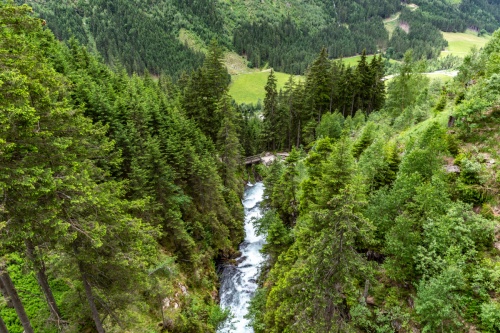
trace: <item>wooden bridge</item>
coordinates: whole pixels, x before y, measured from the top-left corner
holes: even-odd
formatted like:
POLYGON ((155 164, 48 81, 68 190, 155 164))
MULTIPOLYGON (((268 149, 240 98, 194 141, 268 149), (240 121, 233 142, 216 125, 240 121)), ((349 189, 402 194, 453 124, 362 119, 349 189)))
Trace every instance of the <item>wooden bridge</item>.
POLYGON ((258 155, 251 156, 244 158, 242 162, 246 165, 249 165, 261 163, 268 165, 278 158, 284 159, 284 158, 288 157, 289 153, 287 152, 281 152, 274 154, 269 152, 265 152, 258 155))

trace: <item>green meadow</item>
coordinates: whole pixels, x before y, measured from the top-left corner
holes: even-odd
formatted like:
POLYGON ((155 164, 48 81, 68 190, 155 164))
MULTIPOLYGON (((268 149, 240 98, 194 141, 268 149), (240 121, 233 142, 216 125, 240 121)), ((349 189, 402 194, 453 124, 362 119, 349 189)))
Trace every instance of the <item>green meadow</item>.
POLYGON ((449 54, 452 54, 456 56, 463 57, 467 55, 472 47, 482 48, 486 44, 490 38, 490 36, 484 36, 480 37, 474 32, 469 31, 464 33, 453 33, 443 32, 444 39, 448 41, 449 46, 445 50, 441 52, 441 56, 445 56, 449 54))
MULTIPOLYGON (((229 94, 238 104, 243 103, 249 104, 258 102, 258 100, 263 101, 265 96, 265 87, 270 71, 269 69, 265 71, 247 73, 243 74, 233 75, 229 89, 229 94)), ((290 75, 285 73, 275 72, 275 74, 277 81, 277 89, 283 88, 290 75)), ((303 78, 300 76, 295 76, 296 81, 303 78)))
MULTIPOLYGON (((226 59, 226 65, 231 74, 231 83, 229 89, 229 95, 239 104, 244 103, 248 104, 257 103, 259 99, 263 102, 265 95, 265 87, 269 74, 270 70, 245 72, 244 69, 245 65, 238 62, 240 61, 229 61, 226 59)), ((275 72, 277 80, 277 86, 278 90, 283 88, 290 76, 290 74, 279 72, 275 72)), ((342 59, 345 64, 349 66, 356 66, 362 55, 358 55, 356 56, 348 57, 342 59)), ((294 76, 295 80, 302 80, 304 76, 294 76)), ((373 55, 367 55, 367 61, 371 61, 373 55)))

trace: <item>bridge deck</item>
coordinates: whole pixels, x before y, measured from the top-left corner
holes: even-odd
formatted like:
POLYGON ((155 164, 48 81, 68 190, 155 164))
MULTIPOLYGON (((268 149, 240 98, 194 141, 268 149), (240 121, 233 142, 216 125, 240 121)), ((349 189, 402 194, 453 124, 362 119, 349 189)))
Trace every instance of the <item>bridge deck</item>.
POLYGON ((259 155, 256 155, 244 158, 242 161, 245 165, 255 164, 263 162, 263 163, 267 165, 273 162, 277 157, 284 158, 288 157, 289 153, 285 152, 276 153, 275 155, 268 152, 267 153, 263 153, 259 155))

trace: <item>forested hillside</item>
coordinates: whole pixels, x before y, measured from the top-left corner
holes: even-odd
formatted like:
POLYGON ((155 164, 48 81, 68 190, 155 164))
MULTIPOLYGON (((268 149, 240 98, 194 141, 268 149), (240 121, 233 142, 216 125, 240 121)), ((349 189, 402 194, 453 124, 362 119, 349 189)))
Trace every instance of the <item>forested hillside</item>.
MULTIPOLYGON (((244 234, 241 198, 246 181, 265 177, 264 217, 255 221, 256 230, 268 238, 263 250, 268 258, 259 278, 260 287, 253 299, 249 315, 255 332, 500 332, 500 149, 500 29, 485 47, 466 56, 456 78, 445 83, 424 77, 422 56, 431 58, 440 47, 436 23, 431 23, 424 6, 451 6, 473 10, 488 9, 491 2, 419 2, 417 11, 392 1, 358 1, 267 3, 258 2, 238 3, 207 2, 196 6, 184 1, 162 5, 162 1, 129 3, 48 1, 33 3, 37 11, 0 1, 0 294, 0 333, 111 332, 216 332, 229 313, 218 306, 218 267, 232 263, 244 234), (360 44, 360 59, 354 68, 332 59, 340 43, 295 50, 280 40, 270 44, 283 54, 283 66, 295 66, 306 74, 302 80, 289 79, 282 90, 277 88, 275 72, 270 70, 262 106, 236 105, 227 94, 230 77, 222 61, 224 48, 235 47, 228 31, 237 32, 245 22, 256 27, 276 19, 298 33, 291 41, 320 37, 325 22, 336 14, 332 28, 354 38, 355 24, 377 31, 379 19, 397 10, 410 27, 409 32, 395 30, 392 38, 399 38, 415 51, 391 46, 401 59, 397 75, 385 82, 386 63, 381 55, 368 58, 360 44), (241 158, 267 151, 290 151, 286 160, 244 169, 241 158), (179 28, 198 36, 206 48, 203 56, 177 42, 179 28), (175 51, 180 60, 169 66, 167 53, 175 51), (174 79, 159 72, 174 74, 186 69, 193 70, 174 79), (290 62, 300 52, 309 63, 290 62), (153 14, 170 13, 173 21, 166 21, 153 14), (150 22, 166 27, 161 31, 147 28, 150 22), (156 43, 163 43, 166 54, 156 53, 156 43), (433 40, 431 48, 422 42, 424 34, 433 40), (127 36, 140 30, 144 40, 127 36), (310 17, 295 16, 296 10, 306 12, 310 17), (81 31, 70 22, 80 22, 81 31)), ((494 11, 470 16, 479 27, 496 15, 494 11)), ((250 38, 248 45, 279 36, 279 32, 250 38)))
POLYGON ((496 2, 483 0, 445 1, 414 1, 419 6, 416 10, 397 0, 337 0, 331 1, 317 0, 306 2, 296 0, 284 1, 211 1, 207 0, 145 1, 133 2, 128 0, 112 1, 69 1, 49 0, 41 2, 16 0, 19 4, 26 3, 33 7, 36 14, 45 20, 58 39, 67 40, 73 37, 93 51, 100 54, 105 62, 114 66, 123 66, 129 73, 149 71, 154 74, 165 73, 177 78, 183 71, 188 72, 200 66, 203 56, 202 52, 214 37, 226 48, 246 57, 251 67, 261 67, 268 64, 276 70, 294 74, 303 74, 321 47, 326 47, 331 58, 337 58, 360 54, 364 48, 371 54, 388 51, 390 57, 401 59, 406 49, 413 48, 415 58, 435 58, 446 44, 439 31, 463 32, 467 27, 492 32, 499 26, 500 13, 496 2), (400 24, 390 39, 382 20, 402 11, 400 24))
MULTIPOLYGON (((496 31, 482 53, 475 52, 466 57, 455 80, 443 85, 440 81, 432 82, 418 72, 418 65, 407 51, 399 74, 387 84, 387 98, 379 111, 370 113, 360 105, 353 119, 337 106, 323 113, 308 147, 296 143, 287 159, 265 170, 265 215, 254 223, 259 232, 268 235, 263 250, 270 258, 260 276, 260 288, 253 299, 250 314, 256 332, 498 332, 500 328, 500 251, 500 196, 499 140, 500 122, 498 82, 500 70, 500 31, 496 31)), ((305 96, 319 86, 314 84, 313 65, 305 85, 305 96)), ((276 133, 275 142, 288 142, 287 133, 276 133)), ((324 105, 338 105, 335 99, 324 94, 324 105)), ((324 91, 338 91, 334 79, 324 91)), ((269 92, 264 102, 264 108, 275 99, 269 92)), ((264 128, 274 120, 266 114, 264 128)), ((314 110, 321 110, 320 103, 314 110)))
POLYGON ((58 42, 40 20, 32 17, 30 7, 0 3, 0 196, 0 285, 3 296, 0 302, 0 324, 5 323, 9 332, 153 332, 160 329, 176 332, 212 332, 225 315, 217 305, 217 279, 215 261, 231 255, 243 237, 241 196, 243 188, 239 175, 240 147, 236 125, 240 120, 227 95, 228 74, 220 59, 221 52, 215 42, 209 49, 202 67, 179 88, 163 76, 155 83, 150 77, 128 76, 125 70, 113 72, 74 40, 67 45, 58 42), (204 121, 195 118, 194 110, 206 114, 204 121), (198 101, 205 109, 189 105, 198 101))

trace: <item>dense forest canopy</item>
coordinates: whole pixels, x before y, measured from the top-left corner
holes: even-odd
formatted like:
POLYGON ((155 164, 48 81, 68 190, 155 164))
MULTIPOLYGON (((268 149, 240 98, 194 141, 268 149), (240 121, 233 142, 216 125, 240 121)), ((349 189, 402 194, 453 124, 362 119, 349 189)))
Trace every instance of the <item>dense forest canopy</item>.
MULTIPOLYGON (((313 9, 303 21, 292 16, 299 3, 289 2, 289 15, 274 16, 251 1, 247 5, 256 10, 243 15, 235 1, 230 22, 225 20, 228 3, 200 2, 200 7, 181 1, 168 4, 156 1, 134 3, 58 2, 33 3, 38 14, 27 6, 0 1, 0 287, 0 333, 111 332, 215 332, 228 314, 218 306, 218 267, 233 260, 244 234, 241 198, 245 182, 263 176, 265 184, 264 216, 254 222, 258 232, 268 236, 263 251, 268 255, 249 314, 255 332, 498 332, 500 328, 500 233, 500 163, 499 139, 500 127, 500 29, 482 51, 473 51, 463 60, 456 78, 445 83, 421 74, 424 61, 443 45, 436 33, 440 12, 430 21, 424 6, 449 6, 487 10, 492 2, 417 2, 424 9, 415 12, 393 1, 344 1, 309 3, 324 9, 318 17, 313 9), (289 42, 344 30, 350 39, 356 24, 377 32, 380 19, 398 10, 410 26, 421 25, 422 30, 396 31, 392 34, 414 50, 391 46, 402 60, 395 77, 384 83, 385 63, 381 55, 368 59, 364 50, 355 68, 330 59, 339 49, 310 44, 302 59, 309 63, 289 62, 285 51, 279 61, 305 72, 304 80, 291 79, 278 91, 274 71, 270 70, 262 106, 236 105, 228 95, 229 74, 222 61, 224 49, 233 47, 229 33, 216 40, 217 31, 238 31, 242 17, 249 25, 269 27, 269 36, 280 37, 274 22, 296 35, 289 42), (174 29, 190 29, 206 42, 204 56, 177 42, 177 30, 149 30, 148 23, 165 24, 152 13, 172 13, 174 29), (267 150, 289 150, 285 161, 245 168, 240 158, 267 150), (154 61, 176 51, 186 61, 163 65, 154 61), (161 36, 169 37, 173 46, 160 55, 153 47, 161 36), (339 24, 324 30, 323 22, 333 15, 339 24), (160 72, 174 73, 194 69, 174 80, 160 72), (428 48, 421 37, 427 34, 436 44, 428 48), (144 41, 126 36, 141 31, 144 41), (132 46, 152 38, 142 49, 132 46), (71 28, 74 22, 81 22, 80 30, 71 28), (145 70, 145 75, 128 73, 145 70)), ((493 9, 489 14, 471 15, 478 27, 496 15, 493 9)))
MULTIPOLYGON (((496 31, 482 53, 475 51, 466 57, 457 78, 445 84, 430 81, 418 71, 419 63, 412 61, 412 52, 406 52, 399 74, 388 83, 385 102, 378 112, 356 112, 354 118, 342 113, 342 108, 323 114, 308 150, 297 144, 284 162, 276 163, 265 171, 265 215, 255 223, 257 229, 268 236, 263 250, 270 257, 260 276, 260 288, 253 299, 250 314, 255 332, 469 332, 496 332, 500 330, 499 276, 500 262, 499 250, 500 192, 498 135, 500 128, 498 81, 499 73, 500 31, 496 31)), ((312 92, 306 87, 312 76, 313 64, 305 86, 305 94, 312 92)), ((273 97, 267 93, 263 109, 273 97)), ((282 134, 276 142, 286 142, 287 136, 282 134)), ((265 116, 264 128, 274 118, 265 116)))
POLYGON ((2 199, 0 218, 0 279, 8 304, 0 303, 1 317, 11 332, 56 332, 61 328, 69 332, 98 331, 154 331, 159 321, 164 329, 175 327, 174 331, 213 332, 217 324, 225 315, 217 305, 217 279, 214 260, 231 255, 242 238, 241 180, 237 176, 240 158, 240 147, 237 130, 238 115, 227 96, 227 71, 220 61, 220 50, 215 43, 208 51, 204 64, 182 89, 163 76, 156 82, 149 77, 128 76, 124 69, 114 72, 98 60, 74 39, 67 45, 58 42, 41 20, 32 17, 30 8, 2 3, 0 9, 0 91, 1 95, 0 166, 0 191, 2 199), (219 115, 209 125, 193 119, 185 95, 212 96, 206 108, 219 115), (10 284, 11 279, 21 295, 22 304, 10 284), (195 85, 194 79, 203 80, 204 86, 195 85), (218 87, 207 92, 203 89, 218 87))
POLYGON ((303 74, 307 67, 314 59, 318 49, 326 47, 331 58, 337 58, 360 54, 365 48, 369 54, 383 52, 389 48, 391 57, 400 60, 406 50, 413 48, 417 59, 437 57, 446 44, 439 31, 463 32, 467 28, 492 32, 499 26, 500 14, 498 2, 483 0, 468 0, 453 2, 443 0, 433 1, 414 1, 419 6, 417 10, 398 0, 336 0, 332 1, 316 0, 305 2, 297 0, 282 1, 240 0, 230 2, 206 0, 144 1, 135 2, 127 0, 113 1, 92 0, 88 1, 47 0, 42 2, 16 0, 18 4, 26 3, 33 7, 36 14, 44 19, 58 39, 67 40, 73 37, 103 58, 106 63, 116 67, 122 66, 130 73, 134 72, 143 73, 146 69, 153 74, 163 73, 177 77, 183 72, 190 72, 202 63, 203 51, 213 38, 218 39, 220 44, 227 49, 235 51, 247 58, 250 66, 261 67, 268 64, 276 70, 294 74, 303 74), (409 25, 409 33, 398 28, 391 38, 384 27, 383 20, 402 10, 402 22, 409 25))

